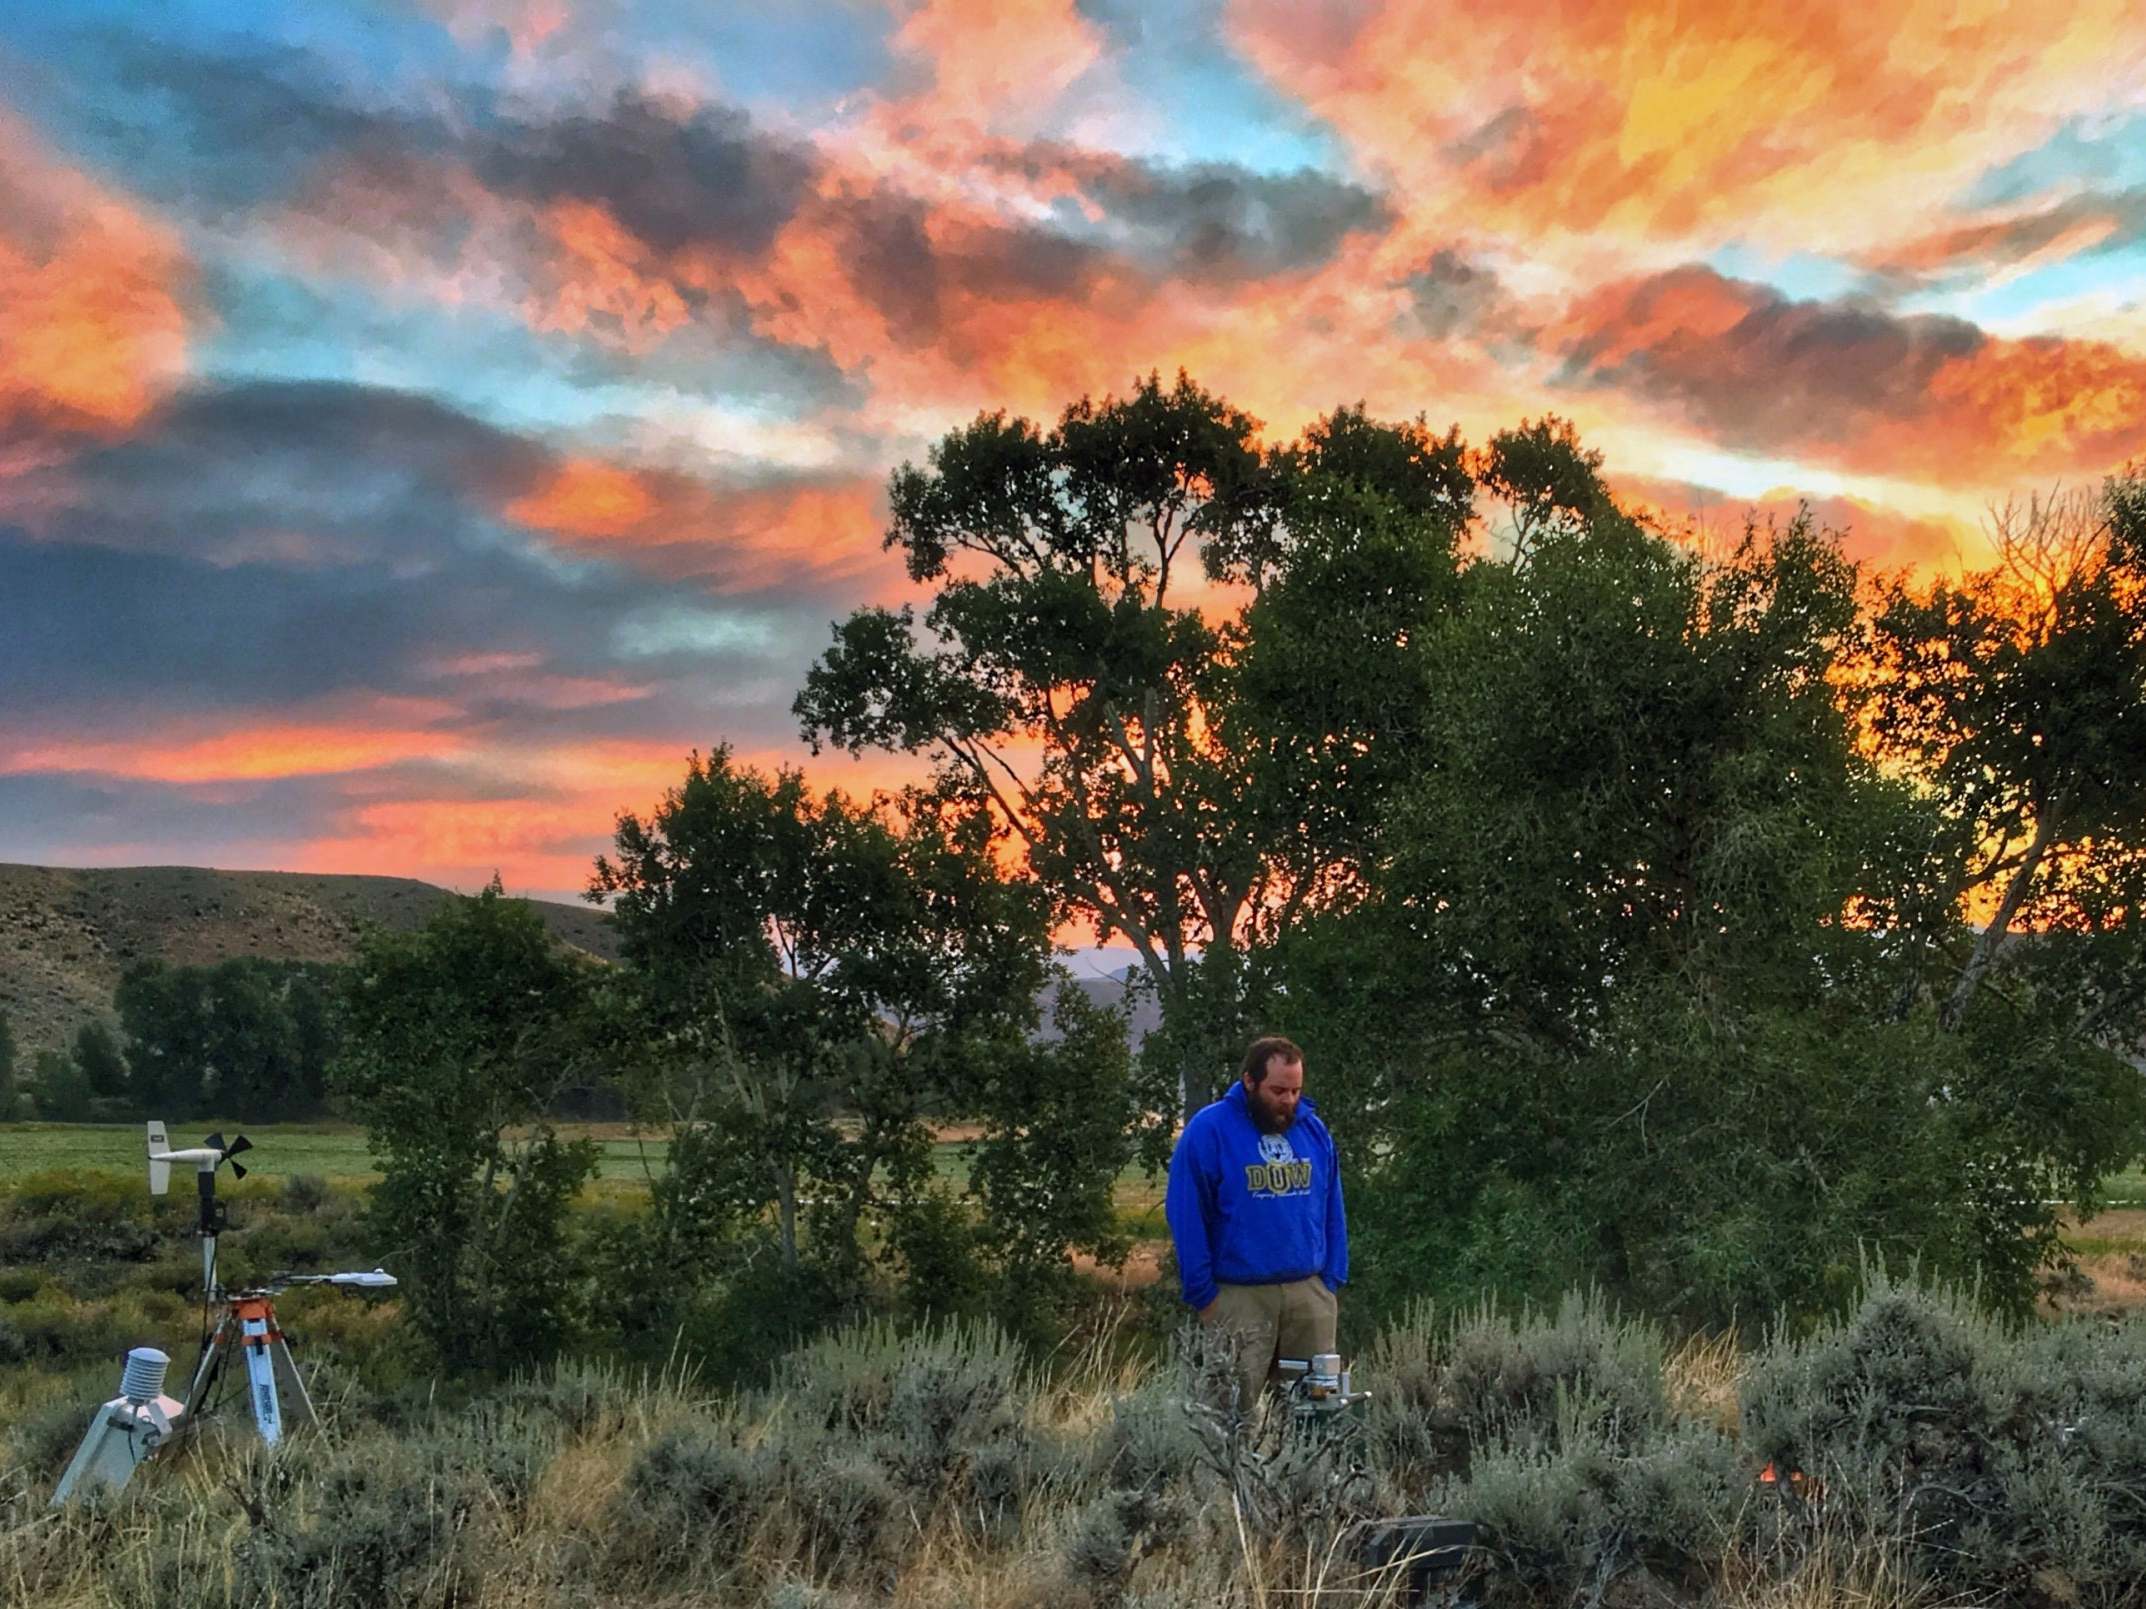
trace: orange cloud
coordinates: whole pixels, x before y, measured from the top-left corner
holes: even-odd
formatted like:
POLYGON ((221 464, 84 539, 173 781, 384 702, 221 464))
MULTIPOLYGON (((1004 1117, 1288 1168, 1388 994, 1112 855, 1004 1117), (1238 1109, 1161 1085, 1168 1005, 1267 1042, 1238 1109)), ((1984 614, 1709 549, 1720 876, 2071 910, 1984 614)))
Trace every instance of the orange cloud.
POLYGON ((693 319, 685 291, 711 291, 721 280, 721 268, 705 250, 662 254, 628 230, 603 205, 574 199, 539 208, 534 222, 552 247, 539 269, 539 285, 522 304, 533 329, 594 335, 632 354, 643 354, 693 319))
POLYGON ((885 511, 879 481, 860 478, 833 482, 787 482, 727 489, 672 470, 633 468, 590 457, 564 460, 504 505, 505 516, 536 530, 591 550, 622 551, 661 570, 705 576, 726 592, 779 585, 807 574, 827 578, 879 570, 885 511))
MULTIPOLYGON (((385 795, 355 802, 326 834, 276 847, 273 858, 281 869, 408 876, 472 890, 498 872, 509 890, 540 890, 571 898, 587 885, 596 856, 611 849, 618 815, 627 811, 645 817, 684 779, 690 742, 603 740, 536 751, 476 755, 500 791, 487 798, 385 795)), ((817 789, 839 788, 855 799, 922 779, 923 767, 913 758, 875 755, 856 762, 837 755, 804 762, 809 783, 817 789)), ((740 751, 738 761, 768 771, 799 762, 794 751, 740 751)))
POLYGON ((923 62, 932 76, 929 90, 891 108, 896 123, 950 123, 986 127, 1008 123, 1027 124, 1048 113, 1059 98, 1101 59, 1099 30, 1081 14, 1074 0, 923 0, 911 10, 892 41, 897 50, 923 62))
POLYGON ((624 538, 644 529, 663 506, 644 477, 622 467, 590 459, 571 459, 561 463, 546 482, 509 502, 504 511, 509 518, 554 534, 592 543, 624 538))
POLYGON ((1905 424, 1891 445, 1898 462, 1920 457, 1938 474, 1987 443, 2021 470, 2048 473, 2109 471, 2146 449, 2146 360, 2103 342, 2043 336, 2014 340, 1993 340, 1938 367, 1928 386, 1933 429, 1926 433, 1905 424))
POLYGON ((424 0, 424 6, 459 39, 480 44, 496 33, 505 33, 516 55, 526 57, 557 35, 570 19, 569 0, 424 0))
POLYGON ((1856 6, 1736 0, 1700 7, 1669 0, 1586 6, 1531 0, 1471 10, 1463 21, 1445 8, 1349 6, 1314 26, 1292 0, 1235 0, 1229 22, 1238 45, 1281 90, 1300 99, 1415 201, 1417 216, 1537 240, 1547 249, 1562 234, 1575 267, 1606 237, 1642 248, 1675 241, 1679 252, 1736 237, 1793 241, 1808 250, 1864 249, 1875 229, 1912 231, 1991 164, 2038 144, 2069 118, 2133 96, 2146 68, 2146 13, 2132 0, 2077 0, 2056 17, 2039 8, 1881 0, 1856 6))
POLYGON ((2104 472, 2146 448, 2146 361, 2104 342, 2047 337, 2000 340, 1959 319, 1925 315, 1901 316, 1859 301, 1801 302, 1698 266, 1604 286, 1539 334, 1544 346, 1562 360, 1567 383, 1613 389, 1631 406, 1654 410, 1729 445, 1872 473, 1921 473, 1937 481, 1992 484, 2022 475, 2104 472))
POLYGON ((189 327, 183 304, 192 268, 174 236, 156 221, 81 173, 46 157, 22 122, 0 110, 0 430, 39 424, 73 430, 109 430, 130 426, 162 396, 183 365, 189 327))
POLYGON ((2092 250, 2119 236, 2130 236, 2146 229, 2146 196, 2130 193, 2121 196, 2083 195, 2040 210, 1987 216, 1939 229, 1916 239, 1884 245, 1869 261, 1882 272, 1899 275, 1930 274, 1964 268, 2016 273, 2092 250))
POLYGON ((1709 487, 1678 481, 1612 474, 1609 484, 1621 505, 1635 513, 1651 516, 1668 534, 1695 538, 1710 548, 1735 540, 1748 517, 1785 526, 1806 508, 1817 527, 1841 533, 1843 550, 1851 557, 1882 568, 1911 568, 1925 572, 1955 569, 1964 557, 1978 554, 1984 543, 1973 526, 1950 516, 1924 517, 1903 513, 1862 498, 1843 496, 1809 496, 1788 488, 1773 488, 1759 498, 1739 499, 1709 487))
POLYGON ((0 774, 90 773, 177 784, 251 781, 363 771, 413 760, 449 758, 466 746, 454 733, 430 729, 368 730, 299 722, 271 721, 241 729, 177 741, 69 741, 26 744, 0 751, 0 774))

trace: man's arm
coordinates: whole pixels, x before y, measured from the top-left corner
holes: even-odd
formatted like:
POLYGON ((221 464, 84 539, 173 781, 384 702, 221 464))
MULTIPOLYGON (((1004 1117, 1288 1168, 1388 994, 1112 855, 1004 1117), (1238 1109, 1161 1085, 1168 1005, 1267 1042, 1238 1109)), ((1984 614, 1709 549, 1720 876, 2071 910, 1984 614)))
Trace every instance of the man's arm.
POLYGON ((1208 1222, 1213 1186, 1200 1162, 1198 1137, 1188 1126, 1172 1154, 1165 1200, 1165 1214, 1178 1260, 1183 1298, 1196 1312, 1202 1312, 1216 1300, 1218 1289, 1214 1274, 1208 1222))
POLYGON ((1338 1151, 1328 1134, 1329 1162, 1325 1209, 1326 1260, 1320 1276, 1330 1291, 1337 1291, 1347 1281, 1348 1269, 1347 1232, 1338 1161, 1338 1151))

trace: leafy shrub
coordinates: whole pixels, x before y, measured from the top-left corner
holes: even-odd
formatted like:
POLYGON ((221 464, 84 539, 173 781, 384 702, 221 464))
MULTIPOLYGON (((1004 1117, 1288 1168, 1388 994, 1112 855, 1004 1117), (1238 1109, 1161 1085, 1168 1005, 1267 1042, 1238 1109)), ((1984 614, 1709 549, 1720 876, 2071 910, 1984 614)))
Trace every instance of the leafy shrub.
POLYGON ((952 1344, 918 1349, 905 1358, 895 1374, 883 1432, 876 1446, 891 1474, 921 1502, 934 1502, 949 1491, 981 1451, 1020 1446, 1023 1372, 1019 1358, 999 1348, 997 1337, 977 1332, 978 1346, 966 1346, 956 1337, 952 1344))
POLYGON ((903 1310, 917 1316, 944 1319, 972 1316, 983 1310, 989 1283, 980 1228, 971 1212, 942 1187, 933 1187, 904 1203, 889 1227, 889 1243, 900 1267, 900 1299, 903 1310))
POLYGON ((479 1521, 490 1495, 477 1471, 461 1467, 443 1468, 375 1444, 338 1456, 314 1482, 299 1483, 286 1465, 264 1456, 249 1466, 249 1508, 255 1527, 235 1551, 234 1562, 255 1603, 324 1608, 354 1601, 419 1609, 456 1604, 469 1598, 487 1563, 479 1521))
POLYGON ((1129 1397, 1112 1398, 1110 1418, 1098 1443, 1098 1462, 1110 1483, 1123 1490, 1158 1491, 1189 1478, 1199 1465, 1204 1447, 1190 1417, 1183 1369, 1173 1378, 1166 1374, 1150 1381, 1129 1397))
POLYGON ((1575 1428, 1586 1428, 1616 1446, 1635 1447, 1668 1424, 1670 1415, 1663 1374, 1667 1348, 1660 1332, 1644 1321, 1621 1319, 1598 1294, 1566 1294, 1553 1316, 1532 1312, 1511 1317, 1488 1303, 1443 1322, 1428 1304, 1418 1304, 1373 1343, 1362 1364, 1362 1378, 1374 1386, 1365 1429, 1382 1465, 1415 1479, 1464 1471, 1474 1450, 1486 1445, 1555 1447, 1575 1428))
POLYGON ((549 1422, 571 1439, 623 1428, 633 1416, 636 1400, 660 1389, 645 1378, 638 1380, 617 1368, 596 1363, 568 1361, 536 1375, 519 1377, 500 1388, 498 1400, 536 1422, 549 1422))
POLYGON ((1553 1317, 1530 1315, 1512 1321, 1488 1306, 1461 1320, 1452 1331, 1441 1390, 1446 1418, 1456 1430, 1473 1438, 1558 1445, 1577 1425, 1598 1429, 1611 1444, 1630 1446, 1667 1422, 1667 1401, 1662 1377, 1666 1352, 1661 1333, 1645 1321, 1621 1319, 1596 1293, 1568 1292, 1553 1317))
POLYGON ((23 1176, 0 1195, 0 1264, 70 1261, 142 1261, 157 1249, 162 1238, 155 1225, 155 1199, 142 1190, 138 1178, 97 1172, 50 1169, 23 1176))
POLYGON ((1143 1490, 1116 1489, 1094 1500, 1081 1513, 1066 1544, 1062 1565, 1067 1583, 1099 1608, 1121 1605, 1133 1571, 1143 1558, 1178 1539, 1188 1530, 1192 1516, 1182 1500, 1143 1490))
POLYGON ((1800 1342, 1778 1340, 1751 1363, 1743 1393, 1745 1440, 1751 1455, 1809 1476, 1823 1496, 1806 1522, 1829 1535, 1899 1543, 1907 1570, 1929 1585, 2013 1593, 2027 1600, 2119 1591, 2146 1578, 2146 1325, 2060 1325, 2018 1332, 1976 1311, 1959 1293, 1893 1280, 1880 1271, 1852 1315, 1800 1342))
POLYGON ((75 1370, 64 1385, 53 1386, 50 1394, 13 1417, 0 1431, 0 1466, 13 1466, 30 1487, 45 1492, 58 1479, 88 1428, 90 1408, 109 1398, 117 1386, 118 1372, 101 1367, 75 1370))
POLYGON ((630 1467, 609 1524, 614 1568, 631 1577, 655 1578, 692 1565, 714 1552, 734 1552, 780 1498, 783 1475, 779 1462, 762 1449, 745 1447, 735 1423, 697 1418, 672 1427, 642 1449, 630 1467))
POLYGON ((330 1188, 327 1180, 322 1176, 310 1174, 294 1174, 284 1180, 282 1191, 283 1205, 286 1211, 299 1214, 310 1214, 320 1212, 330 1200, 330 1188))
POLYGON ((785 1357, 775 1372, 774 1387, 806 1420, 871 1436, 890 1429, 911 1431, 938 1439, 979 1435, 1028 1396, 1028 1370, 1020 1350, 994 1324, 954 1323, 906 1331, 886 1321, 872 1321, 823 1336, 785 1357))
POLYGON ((761 1243, 707 1290, 684 1304, 677 1315, 677 1330, 648 1336, 668 1353, 674 1341, 712 1384, 739 1386, 764 1382, 778 1362, 801 1344, 841 1323, 858 1309, 857 1291, 848 1279, 810 1263, 786 1268, 770 1243, 761 1243))
POLYGON ((1571 1403, 1556 1436, 1503 1438, 1477 1451, 1467 1475, 1434 1488, 1430 1508, 1478 1524, 1478 1548, 1498 1562, 1482 1585, 1492 1600, 1525 1603, 1546 1592, 1568 1601, 1598 1600, 1613 1581, 1641 1569, 1658 1576, 1698 1578, 1721 1558, 1733 1516, 1749 1490, 1750 1474, 1727 1437, 1708 1425, 1684 1426, 1634 1441, 1615 1422, 1571 1403))
POLYGON ((36 1296, 45 1282, 46 1276, 43 1271, 27 1267, 0 1268, 0 1303, 13 1304, 29 1300, 36 1296))
POLYGON ((893 1537, 892 1526, 901 1505, 900 1495, 885 1469, 868 1455, 852 1451, 803 1467, 796 1494, 797 1507, 806 1526, 812 1561, 821 1568, 853 1575, 874 1569, 888 1558, 893 1537))
POLYGON ((785 1579, 774 1584, 763 1599, 764 1609, 860 1609, 862 1600, 851 1594, 797 1579, 785 1579))

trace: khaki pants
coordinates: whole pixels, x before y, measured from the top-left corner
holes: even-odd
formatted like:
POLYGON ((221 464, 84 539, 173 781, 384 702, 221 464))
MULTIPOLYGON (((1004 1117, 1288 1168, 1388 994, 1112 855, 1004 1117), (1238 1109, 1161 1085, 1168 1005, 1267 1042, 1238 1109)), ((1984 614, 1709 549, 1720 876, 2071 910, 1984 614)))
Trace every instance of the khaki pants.
POLYGON ((1235 1344, 1240 1410, 1249 1414, 1262 1388, 1271 1378, 1277 1357, 1304 1358, 1336 1350, 1338 1300, 1317 1275, 1297 1282, 1256 1285, 1220 1284, 1214 1305, 1203 1315, 1203 1324, 1228 1333, 1235 1344))

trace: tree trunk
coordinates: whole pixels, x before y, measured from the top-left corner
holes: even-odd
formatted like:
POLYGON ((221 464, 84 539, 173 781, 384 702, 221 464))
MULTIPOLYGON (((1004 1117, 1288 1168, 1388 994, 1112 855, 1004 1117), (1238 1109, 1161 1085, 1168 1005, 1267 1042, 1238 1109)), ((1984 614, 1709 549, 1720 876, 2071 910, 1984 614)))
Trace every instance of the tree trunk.
POLYGON ((796 1177, 794 1168, 786 1164, 777 1164, 775 1168, 779 1242, 784 1268, 793 1271, 798 1267, 796 1177))
POLYGON ((1940 1024, 1946 1031, 1956 1030, 1983 977, 2006 939, 2010 925, 2060 825, 2060 808, 2052 806, 2038 816, 2034 837, 2009 882, 1998 911, 1979 937, 1955 987, 1940 1012, 1940 1024))

